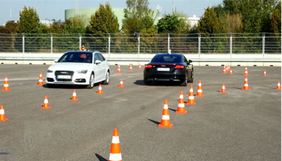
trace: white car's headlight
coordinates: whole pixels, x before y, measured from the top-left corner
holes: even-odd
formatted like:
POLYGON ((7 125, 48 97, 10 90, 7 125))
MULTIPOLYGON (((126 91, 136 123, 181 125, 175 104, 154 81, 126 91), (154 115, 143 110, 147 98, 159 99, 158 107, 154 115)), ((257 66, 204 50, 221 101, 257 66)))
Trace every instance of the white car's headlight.
POLYGON ((82 74, 86 74, 88 70, 81 70, 77 71, 77 73, 82 74))
POLYGON ((47 70, 47 73, 53 73, 53 71, 51 70, 47 70))

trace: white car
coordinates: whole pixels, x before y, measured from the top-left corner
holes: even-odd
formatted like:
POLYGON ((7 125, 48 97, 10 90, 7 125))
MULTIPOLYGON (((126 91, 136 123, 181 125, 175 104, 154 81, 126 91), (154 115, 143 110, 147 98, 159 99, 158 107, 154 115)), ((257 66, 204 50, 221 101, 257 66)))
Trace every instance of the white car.
POLYGON ((100 82, 104 84, 109 84, 110 80, 110 70, 109 65, 107 61, 101 53, 97 51, 69 51, 60 57, 56 63, 52 65, 48 68, 46 76, 46 80, 47 86, 51 86, 56 84, 61 85, 85 85, 89 88, 93 88, 94 84, 100 82))

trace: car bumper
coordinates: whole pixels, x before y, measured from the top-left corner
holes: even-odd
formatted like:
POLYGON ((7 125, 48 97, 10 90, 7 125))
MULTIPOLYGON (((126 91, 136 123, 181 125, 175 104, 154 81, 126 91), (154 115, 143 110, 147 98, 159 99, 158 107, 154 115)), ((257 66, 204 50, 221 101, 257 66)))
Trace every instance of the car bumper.
POLYGON ((144 75, 144 80, 149 81, 166 81, 179 82, 184 80, 185 79, 185 75, 183 74, 148 74, 144 75))
POLYGON ((69 80, 69 78, 58 78, 58 76, 53 73, 47 73, 46 78, 46 83, 49 84, 59 84, 64 85, 62 84, 69 85, 89 85, 89 81, 90 75, 88 74, 80 74, 74 73, 69 80))

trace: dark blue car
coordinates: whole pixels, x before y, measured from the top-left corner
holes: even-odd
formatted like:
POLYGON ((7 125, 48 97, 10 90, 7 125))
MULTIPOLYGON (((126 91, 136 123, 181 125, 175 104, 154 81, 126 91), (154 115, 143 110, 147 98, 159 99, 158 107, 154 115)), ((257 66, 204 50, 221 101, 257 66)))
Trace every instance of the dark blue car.
POLYGON ((185 56, 181 54, 156 54, 152 59, 149 64, 146 64, 144 71, 144 80, 143 78, 144 84, 148 85, 154 82, 163 81, 174 82, 178 82, 183 86, 187 86, 187 82, 193 83, 193 77, 194 69, 192 64, 192 60, 187 60, 185 56))

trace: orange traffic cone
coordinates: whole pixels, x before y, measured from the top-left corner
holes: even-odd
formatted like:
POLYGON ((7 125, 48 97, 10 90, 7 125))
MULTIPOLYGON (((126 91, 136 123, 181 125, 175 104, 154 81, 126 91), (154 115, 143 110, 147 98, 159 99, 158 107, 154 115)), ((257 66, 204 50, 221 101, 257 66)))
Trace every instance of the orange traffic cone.
POLYGON ((0 121, 8 121, 8 120, 5 116, 4 108, 2 104, 0 107, 0 121))
POLYGON ((100 83, 99 86, 97 94, 103 94, 102 87, 100 83))
POLYGON ((73 94, 71 100, 72 101, 78 101, 77 97, 76 92, 77 91, 73 90, 73 94))
POLYGON ((226 74, 227 73, 226 68, 224 65, 223 72, 221 73, 226 74))
POLYGON ((38 81, 37 85, 44 85, 43 80, 42 73, 40 71, 39 78, 39 83, 38 81))
POLYGON ((223 84, 222 83, 222 88, 220 92, 221 93, 227 93, 225 89, 225 85, 223 84))
POLYGON ((246 66, 245 69, 244 76, 248 76, 248 71, 246 66))
POLYGON ((232 69, 230 69, 229 75, 233 75, 232 69))
POLYGON ((121 151, 120 146, 119 136, 117 128, 115 128, 113 134, 111 146, 109 158, 109 161, 122 161, 121 151))
POLYGON ((265 69, 263 75, 263 76, 267 76, 266 71, 265 69))
POLYGON ((242 89, 243 90, 251 90, 248 85, 248 81, 247 77, 245 77, 244 86, 242 89))
POLYGON ((230 69, 230 67, 228 63, 226 66, 226 71, 227 73, 230 69))
POLYGON ((119 88, 123 88, 124 87, 123 82, 123 80, 121 78, 119 88))
POLYGON ((202 87, 200 79, 198 83, 198 88, 197 92, 196 97, 204 97, 203 93, 202 92, 202 87))
POLYGON ((196 103, 194 100, 193 88, 192 85, 190 87, 189 96, 188 100, 186 104, 195 105, 196 103))
POLYGON ((177 113, 187 113, 187 111, 185 111, 185 107, 183 94, 182 90, 180 93, 178 107, 177 111, 174 112, 177 113))
POLYGON ((2 90, 3 91, 12 91, 9 89, 8 78, 6 75, 4 81, 4 86, 2 90))
POLYGON ((172 127, 173 125, 174 124, 170 124, 170 120, 168 107, 167 100, 166 101, 165 99, 164 104, 162 115, 162 118, 161 123, 157 126, 160 127, 172 127))
POLYGON ((276 90, 281 90, 281 88, 280 81, 278 81, 276 90))
POLYGON ((121 71, 120 65, 118 63, 118 68, 117 72, 120 73, 121 71))
POLYGON ((142 69, 140 62, 139 65, 138 69, 142 69))
POLYGON ((42 105, 41 109, 50 109, 51 107, 49 105, 47 96, 45 96, 43 106, 42 105))
POLYGON ((130 66, 129 71, 132 71, 133 70, 132 65, 131 63, 130 66))

